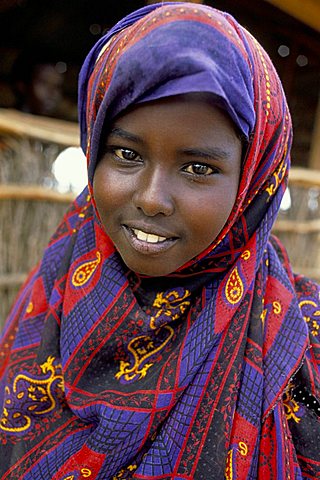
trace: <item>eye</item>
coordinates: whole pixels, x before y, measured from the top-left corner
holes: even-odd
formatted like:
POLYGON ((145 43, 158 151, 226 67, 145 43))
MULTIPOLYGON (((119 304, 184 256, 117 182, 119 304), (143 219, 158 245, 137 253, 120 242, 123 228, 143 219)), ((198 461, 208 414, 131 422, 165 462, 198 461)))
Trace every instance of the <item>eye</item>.
POLYGON ((191 174, 201 176, 205 176, 210 175, 216 172, 216 170, 208 165, 200 163, 192 163, 184 168, 184 171, 191 174))
POLYGON ((140 155, 133 150, 126 148, 113 148, 113 152, 116 156, 122 160, 131 161, 140 160, 140 155))

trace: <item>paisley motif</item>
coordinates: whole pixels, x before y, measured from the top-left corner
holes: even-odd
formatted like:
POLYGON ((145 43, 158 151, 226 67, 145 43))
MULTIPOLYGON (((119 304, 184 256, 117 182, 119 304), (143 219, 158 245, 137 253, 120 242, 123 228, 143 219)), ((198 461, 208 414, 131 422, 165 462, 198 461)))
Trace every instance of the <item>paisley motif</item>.
POLYGON ((233 271, 231 273, 226 284, 225 290, 225 294, 227 299, 230 304, 236 304, 240 301, 242 297, 244 292, 244 288, 243 283, 239 274, 236 266, 233 271))
POLYGON ((145 377, 147 372, 154 363, 151 358, 165 347, 174 335, 174 329, 167 323, 178 319, 186 310, 190 304, 190 293, 188 290, 176 289, 165 295, 161 292, 157 294, 152 306, 157 309, 156 315, 150 317, 150 327, 155 333, 151 335, 144 335, 133 338, 129 343, 127 348, 132 360, 130 361, 120 361, 120 367, 115 376, 116 378, 126 382, 131 382, 145 377))
POLYGON ((32 376, 20 373, 16 376, 13 382, 12 389, 7 386, 5 388, 5 398, 2 416, 0 423, 0 429, 8 432, 15 433, 23 432, 27 430, 32 426, 33 420, 37 415, 44 415, 52 411, 56 405, 56 401, 54 397, 54 391, 57 387, 63 390, 63 377, 61 373, 61 364, 54 364, 55 357, 49 356, 46 361, 40 366, 43 376, 32 376))
POLYGON ((77 287, 81 287, 83 286, 89 281, 101 260, 101 255, 99 251, 97 251, 96 254, 96 260, 94 260, 84 263, 78 267, 75 271, 72 276, 72 282, 73 286, 77 287))

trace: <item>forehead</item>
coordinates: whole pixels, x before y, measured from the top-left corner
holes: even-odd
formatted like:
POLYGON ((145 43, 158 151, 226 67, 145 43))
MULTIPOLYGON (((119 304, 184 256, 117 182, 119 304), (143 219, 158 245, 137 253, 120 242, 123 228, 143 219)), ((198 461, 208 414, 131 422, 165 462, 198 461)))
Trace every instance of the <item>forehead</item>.
POLYGON ((191 94, 178 95, 147 102, 138 103, 130 107, 116 117, 112 125, 120 125, 137 130, 148 130, 151 128, 158 130, 161 124, 162 131, 168 131, 173 128, 175 132, 188 130, 192 138, 199 129, 203 131, 203 133, 212 132, 212 128, 218 129, 233 137, 239 135, 236 127, 228 114, 215 104, 215 100, 212 95, 204 93, 189 93, 191 94))

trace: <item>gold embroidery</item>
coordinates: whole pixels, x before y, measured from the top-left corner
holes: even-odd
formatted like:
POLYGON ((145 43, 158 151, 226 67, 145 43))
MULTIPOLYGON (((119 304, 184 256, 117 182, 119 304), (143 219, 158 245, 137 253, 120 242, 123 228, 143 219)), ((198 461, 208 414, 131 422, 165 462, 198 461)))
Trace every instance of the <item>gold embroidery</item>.
POLYGON ((34 307, 34 306, 32 302, 33 301, 30 301, 26 309, 26 313, 28 314, 32 312, 34 307))
MULTIPOLYGON (((270 185, 266 188, 266 190, 270 197, 274 195, 283 179, 285 175, 287 167, 283 159, 279 166, 275 171, 273 174, 270 185), (271 182, 273 181, 274 183, 271 182)), ((284 159, 286 155, 286 147, 285 145, 283 156, 284 159)))
MULTIPOLYGON (((264 329, 264 327, 267 316, 270 311, 270 309, 271 305, 269 303, 265 308, 265 302, 263 298, 262 305, 263 309, 261 314, 260 315, 261 322, 264 329)), ((281 303, 278 301, 273 301, 272 304, 273 313, 277 315, 278 315, 281 313, 282 309, 281 303)))
POLYGON ((260 318, 262 323, 263 329, 264 327, 265 321, 267 313, 267 308, 264 308, 265 302, 264 297, 262 300, 262 304, 263 310, 260 316, 260 318))
MULTIPOLYGON (((314 337, 315 336, 319 335, 320 331, 320 324, 319 320, 313 318, 311 323, 311 316, 307 315, 303 315, 305 316, 303 317, 307 324, 311 324, 312 326, 311 333, 314 337)), ((314 301, 310 300, 304 300, 299 303, 299 305, 302 311, 303 311, 303 307, 309 305, 315 308, 319 307, 318 306, 314 301)), ((320 317, 320 310, 315 310, 312 314, 313 317, 320 317)))
POLYGON ((264 308, 260 316, 261 321, 263 326, 264 326, 267 313, 267 310, 268 309, 264 308))
MULTIPOLYGON (((88 468, 84 467, 86 468, 81 468, 80 472, 81 474, 81 478, 87 478, 91 476, 92 475, 92 471, 88 468)), ((75 480, 75 475, 69 475, 62 480, 75 480)), ((78 479, 78 474, 77 477, 78 479)))
POLYGON ((227 456, 226 465, 225 476, 225 480, 233 480, 233 464, 232 466, 233 460, 233 451, 231 448, 228 452, 227 456))
POLYGON ((284 406, 285 410, 285 414, 287 419, 292 419, 297 423, 299 423, 301 419, 294 414, 299 411, 300 407, 296 401, 294 399, 292 395, 292 389, 293 385, 291 384, 290 383, 287 389, 284 394, 283 401, 284 406))
POLYGON ((280 314, 282 309, 281 310, 281 306, 280 302, 276 301, 274 301, 273 304, 273 310, 275 314, 280 314))
POLYGON ((236 471, 236 464, 234 464, 234 460, 236 460, 235 456, 237 451, 239 452, 241 456, 247 456, 248 452, 248 447, 246 443, 241 441, 238 444, 239 449, 236 449, 230 448, 227 454, 226 466, 225 473, 225 480, 233 480, 234 477, 237 478, 236 471))
POLYGON ((131 381, 135 379, 140 379, 146 376, 147 371, 154 363, 147 363, 143 364, 147 359, 161 350, 169 341, 172 337, 173 331, 171 327, 165 326, 169 333, 164 342, 157 347, 154 346, 153 339, 148 336, 141 336, 131 340, 128 346, 128 350, 134 356, 134 364, 130 369, 130 362, 120 361, 119 372, 115 376, 118 380, 122 377, 127 381, 131 381))
POLYGON ((270 100, 271 100, 270 95, 269 86, 270 88, 270 82, 269 84, 270 79, 268 70, 267 66, 262 49, 256 39, 253 38, 254 41, 258 51, 264 71, 265 77, 266 99, 267 99, 265 115, 266 113, 266 120, 269 115, 269 112, 271 107, 270 100))
POLYGON ((225 293, 226 297, 229 302, 229 303, 234 304, 238 303, 241 299, 244 292, 244 288, 243 283, 240 277, 236 266, 235 268, 231 273, 227 282, 225 289, 225 293))
POLYGON ((32 425, 31 416, 27 414, 38 415, 43 415, 53 410, 57 404, 52 393, 54 387, 53 383, 63 390, 63 378, 61 374, 56 372, 61 370, 61 364, 55 365, 53 363, 56 358, 49 356, 46 361, 40 367, 43 374, 49 374, 48 378, 33 378, 23 374, 18 374, 14 380, 11 393, 7 385, 5 389, 6 397, 3 411, 3 415, 0 421, 0 429, 10 432, 21 432, 26 430, 32 425), (18 389, 22 382, 23 390, 18 389), (22 408, 28 403, 27 409, 22 408), (25 409, 28 413, 22 413, 25 409))
POLYGON ((313 336, 317 336, 319 333, 320 326, 317 321, 313 320, 312 325, 313 328, 311 332, 313 336))
POLYGON ((134 464, 132 464, 125 468, 120 470, 117 475, 113 476, 112 479, 112 480, 116 480, 121 479, 126 472, 126 471, 133 472, 138 468, 138 465, 134 464))
POLYGON ((92 473, 90 469, 86 468, 82 468, 81 470, 81 474, 82 474, 84 478, 86 478, 90 477, 92 473))
POLYGON ((101 256, 99 251, 97 251, 96 254, 96 260, 93 260, 85 263, 79 266, 75 271, 72 277, 72 283, 75 287, 79 287, 84 285, 89 281, 101 260, 101 256))
POLYGON ((241 258, 242 258, 247 261, 250 258, 251 254, 249 250, 246 250, 242 253, 241 258))
POLYGON ((148 359, 160 351, 166 346, 173 336, 174 332, 173 328, 165 323, 157 326, 159 319, 163 321, 163 317, 169 321, 178 319, 180 315, 184 313, 190 304, 190 300, 185 300, 191 295, 187 289, 181 296, 178 291, 173 291, 164 296, 163 293, 158 293, 153 303, 153 307, 158 309, 157 313, 150 318, 150 327, 154 332, 154 336, 144 335, 136 337, 130 341, 127 348, 133 359, 133 363, 121 360, 119 370, 115 376, 118 380, 122 378, 126 381, 138 380, 145 377, 149 369, 153 364, 153 362, 146 363, 148 359))
POLYGON ((190 300, 185 300, 190 296, 190 292, 187 289, 181 297, 177 291, 173 291, 167 294, 164 298, 163 293, 157 293, 156 297, 154 301, 153 306, 159 309, 156 314, 156 315, 151 317, 150 323, 151 329, 156 329, 156 321, 160 316, 164 315, 168 317, 168 319, 176 320, 180 315, 184 313, 190 304, 190 300), (174 315, 172 311, 178 307, 178 312, 174 315))
POLYGON ((247 456, 248 452, 248 447, 246 443, 241 441, 240 443, 239 441, 239 451, 242 456, 247 456))

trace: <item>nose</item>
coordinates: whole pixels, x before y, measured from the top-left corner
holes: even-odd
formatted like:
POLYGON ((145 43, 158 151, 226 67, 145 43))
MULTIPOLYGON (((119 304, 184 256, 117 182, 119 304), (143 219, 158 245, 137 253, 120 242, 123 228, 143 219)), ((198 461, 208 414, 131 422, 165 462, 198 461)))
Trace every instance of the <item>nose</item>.
POLYGON ((172 192, 170 179, 166 173, 159 167, 151 172, 144 172, 141 176, 136 187, 133 199, 135 206, 147 216, 153 217, 159 214, 166 216, 172 215, 174 211, 174 202, 172 192))

